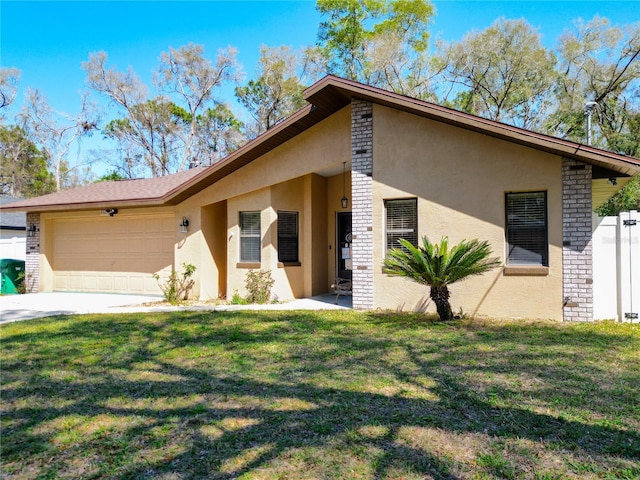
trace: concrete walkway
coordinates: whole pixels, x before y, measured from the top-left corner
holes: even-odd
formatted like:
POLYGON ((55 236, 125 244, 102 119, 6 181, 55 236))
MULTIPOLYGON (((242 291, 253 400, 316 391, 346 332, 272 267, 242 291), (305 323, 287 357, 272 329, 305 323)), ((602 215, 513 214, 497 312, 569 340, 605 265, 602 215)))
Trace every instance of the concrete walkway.
POLYGON ((182 306, 172 306, 163 302, 163 297, 157 296, 54 292, 17 295, 10 295, 0 296, 0 323, 14 322, 57 315, 70 315, 110 313, 160 312, 173 311, 218 311, 241 310, 309 310, 332 309, 351 309, 351 297, 340 296, 338 305, 334 304, 336 295, 329 294, 303 299, 297 299, 286 303, 259 305, 231 305, 201 304, 182 306))

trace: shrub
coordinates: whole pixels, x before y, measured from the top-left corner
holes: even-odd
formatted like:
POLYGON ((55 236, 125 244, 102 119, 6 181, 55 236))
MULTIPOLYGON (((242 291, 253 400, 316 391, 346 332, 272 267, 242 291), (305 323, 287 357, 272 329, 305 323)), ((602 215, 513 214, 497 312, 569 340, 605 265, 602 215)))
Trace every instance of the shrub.
POLYGON ((250 303, 256 303, 260 304, 269 303, 271 298, 271 289, 274 283, 274 279, 272 278, 270 270, 262 271, 264 270, 250 270, 247 275, 245 286, 248 293, 247 300, 250 303))
POLYGON ((187 300, 189 293, 195 282, 191 277, 192 277, 196 269, 195 265, 184 263, 182 265, 184 270, 181 275, 175 270, 173 268, 166 282, 162 283, 160 281, 160 277, 157 273, 153 274, 153 278, 157 281, 159 286, 163 293, 165 300, 166 300, 173 305, 180 303, 182 301, 187 300))
POLYGON ((237 290, 235 290, 233 295, 231 301, 232 304, 237 305, 244 305, 248 304, 247 300, 241 296, 237 290))

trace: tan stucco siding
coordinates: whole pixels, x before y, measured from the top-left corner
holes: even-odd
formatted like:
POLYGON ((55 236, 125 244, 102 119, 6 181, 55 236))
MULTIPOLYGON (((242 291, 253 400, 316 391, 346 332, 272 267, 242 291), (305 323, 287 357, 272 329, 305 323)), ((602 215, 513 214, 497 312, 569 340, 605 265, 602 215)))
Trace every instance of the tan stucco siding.
POLYGON ((331 167, 341 166, 343 161, 350 161, 350 111, 347 107, 295 137, 235 172, 222 179, 212 186, 195 195, 190 199, 184 202, 187 207, 191 204, 204 205, 246 194, 246 193, 290 180, 331 167))
POLYGON ((303 245, 304 253, 304 260, 309 264, 309 258, 311 267, 305 270, 305 296, 322 294, 328 291, 327 283, 328 275, 328 262, 333 252, 328 250, 327 237, 328 225, 326 221, 328 208, 327 178, 316 175, 310 175, 306 177, 307 181, 305 201, 305 218, 304 229, 308 238, 311 232, 310 239, 303 245))
POLYGON ((93 211, 43 214, 41 220, 45 227, 42 233, 41 290, 161 294, 156 280, 151 276, 155 273, 166 276, 173 266, 178 229, 173 209, 121 209, 116 216, 100 215, 100 211, 93 211))
POLYGON ((271 265, 271 249, 268 243, 270 226, 272 221, 270 208, 271 196, 270 188, 269 187, 227 200, 227 235, 228 239, 227 252, 227 293, 229 297, 237 293, 242 296, 246 296, 245 282, 247 270, 264 268, 271 265), (256 212, 260 212, 262 241, 261 246, 261 262, 257 265, 240 264, 240 235, 239 218, 240 212, 256 212))
POLYGON ((307 216, 311 214, 311 210, 305 212, 305 197, 311 193, 306 186, 305 178, 299 178, 286 182, 280 183, 271 187, 271 205, 273 221, 264 238, 269 242, 272 274, 275 281, 274 290, 279 298, 289 299, 305 297, 305 270, 311 266, 311 259, 304 259, 304 248, 311 234, 311 230, 305 228, 307 216), (299 244, 298 251, 299 265, 284 265, 278 261, 278 249, 277 220, 279 211, 298 212, 299 244))
MULTIPOLYGON (((328 205, 327 178, 314 174, 329 168, 337 169, 350 160, 350 109, 347 107, 280 146, 180 204, 176 210, 178 217, 187 216, 190 222, 190 233, 179 251, 180 261, 196 261, 207 270, 196 273, 200 297, 204 299, 226 294, 229 299, 236 293, 246 295, 245 286, 246 272, 257 265, 244 266, 239 263, 239 237, 238 220, 240 211, 260 211, 262 224, 262 256, 259 268, 271 270, 275 282, 273 290, 280 300, 298 298, 328 291, 327 273, 332 261, 328 250, 326 217, 328 205), (277 259, 277 213, 279 209, 299 212, 299 266, 279 265, 277 259), (226 200, 226 255, 212 252, 212 238, 216 238, 218 249, 223 248, 218 228, 212 228, 211 223, 222 224, 214 218, 221 216, 208 210, 211 205, 222 205, 226 200), (225 288, 213 286, 221 271, 217 266, 224 261, 227 279, 225 288)), ((341 192, 337 199, 338 206, 341 192)))
POLYGON ((203 299, 213 299, 226 297, 227 279, 227 204, 225 200, 202 208, 201 212, 202 248, 200 252, 199 274, 198 279, 200 283, 199 297, 203 299))
POLYGON ((272 292, 279 300, 287 300, 309 296, 326 291, 327 256, 326 251, 326 180, 316 175, 308 175, 235 197, 227 202, 227 232, 228 236, 227 259, 227 295, 230 299, 236 292, 243 297, 247 295, 246 284, 246 275, 251 270, 269 270, 274 281, 272 292), (262 241, 260 262, 255 264, 240 262, 240 235, 239 220, 240 212, 255 212, 260 211, 262 241), (281 263, 278 258, 278 214, 281 211, 298 213, 298 251, 299 263, 281 263))
POLYGON ((374 106, 373 222, 374 238, 374 306, 378 308, 433 309, 428 297, 428 289, 404 279, 389 277, 381 272, 385 243, 384 199, 418 197, 418 236, 426 235, 434 241, 446 235, 452 243, 473 238, 489 241, 496 256, 504 261, 506 252, 504 192, 521 191, 546 191, 548 197, 549 269, 546 276, 504 276, 501 268, 479 277, 471 278, 451 287, 451 302, 454 310, 462 309, 465 313, 497 317, 562 318, 562 211, 561 158, 483 135, 380 106, 374 106))

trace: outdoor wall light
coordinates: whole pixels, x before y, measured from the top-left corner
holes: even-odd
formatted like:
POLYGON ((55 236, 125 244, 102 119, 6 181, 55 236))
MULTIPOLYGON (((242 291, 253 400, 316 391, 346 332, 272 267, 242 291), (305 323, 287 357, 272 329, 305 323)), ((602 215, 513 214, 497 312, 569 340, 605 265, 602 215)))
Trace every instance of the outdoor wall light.
POLYGON ((613 177, 612 177, 608 179, 608 182, 612 185, 614 186, 617 185, 617 178, 613 177))
POLYGON ((182 222, 180 225, 180 232, 183 233, 187 233, 188 231, 189 222, 187 218, 183 216, 182 218, 182 222))
POLYGON ((343 162, 343 195, 341 199, 341 207, 345 210, 348 206, 348 199, 346 196, 346 162, 343 162))
POLYGON ((39 229, 35 224, 31 223, 28 229, 28 236, 31 237, 35 237, 38 232, 39 232, 39 229))

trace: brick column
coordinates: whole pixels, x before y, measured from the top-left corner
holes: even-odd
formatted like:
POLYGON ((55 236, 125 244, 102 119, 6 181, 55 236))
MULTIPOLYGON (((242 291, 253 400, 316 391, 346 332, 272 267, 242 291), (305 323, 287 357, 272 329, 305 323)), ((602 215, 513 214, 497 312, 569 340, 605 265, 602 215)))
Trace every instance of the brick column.
POLYGON ((563 316, 565 321, 593 321, 593 287, 592 236, 592 166, 568 159, 563 159, 562 170, 563 202, 563 306, 563 316))
POLYGON ((40 284, 40 213, 27 213, 26 220, 27 233, 26 246, 25 277, 25 285, 27 293, 39 292, 40 284), (29 231, 31 225, 35 225, 36 231, 34 236, 30 236, 29 231))
POLYGON ((371 103, 354 99, 351 105, 352 109, 351 119, 352 167, 351 175, 352 183, 352 233, 353 281, 353 309, 373 309, 373 278, 372 185, 373 153, 373 107, 371 103))

